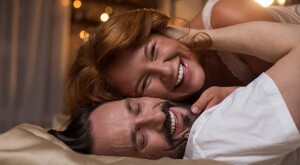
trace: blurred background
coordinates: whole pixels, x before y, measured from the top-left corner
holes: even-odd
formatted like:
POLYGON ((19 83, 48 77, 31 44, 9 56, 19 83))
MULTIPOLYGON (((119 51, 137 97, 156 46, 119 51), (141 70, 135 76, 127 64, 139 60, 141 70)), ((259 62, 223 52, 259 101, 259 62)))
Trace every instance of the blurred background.
MULTIPOLYGON (((63 83, 66 70, 74 56, 75 51, 88 35, 88 29, 96 26, 108 20, 110 16, 123 11, 141 8, 152 8, 161 10, 171 16, 177 16, 185 19, 189 22, 201 9, 207 0, 0 0, 0 133, 20 123, 29 123, 39 125, 45 127, 50 127, 53 123, 53 116, 63 112, 63 83)), ((262 6, 277 5, 287 5, 295 3, 300 3, 300 0, 257 0, 262 6)))

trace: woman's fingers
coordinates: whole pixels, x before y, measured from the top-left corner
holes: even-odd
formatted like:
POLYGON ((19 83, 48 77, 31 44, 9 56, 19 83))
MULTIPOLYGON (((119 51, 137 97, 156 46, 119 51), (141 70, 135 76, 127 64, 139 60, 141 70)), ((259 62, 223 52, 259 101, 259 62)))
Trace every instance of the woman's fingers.
POLYGON ((208 92, 204 91, 197 101, 193 104, 191 109, 192 113, 194 113, 196 115, 200 114, 201 112, 205 110, 209 102, 209 96, 208 92))
POLYGON ((192 112, 197 115, 204 111, 205 110, 210 108, 220 103, 221 102, 236 89, 239 87, 210 87, 202 93, 202 94, 199 98, 192 106, 192 112))

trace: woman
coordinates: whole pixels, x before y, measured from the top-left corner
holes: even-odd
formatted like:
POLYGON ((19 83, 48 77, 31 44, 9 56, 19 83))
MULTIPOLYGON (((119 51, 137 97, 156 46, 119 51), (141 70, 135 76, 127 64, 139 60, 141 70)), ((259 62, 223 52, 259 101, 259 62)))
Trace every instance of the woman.
POLYGON ((114 16, 107 22, 99 26, 86 43, 81 46, 74 62, 68 75, 65 94, 66 108, 70 111, 88 102, 107 100, 114 100, 129 96, 133 97, 144 96, 160 97, 177 101, 187 100, 192 102, 199 98, 199 93, 211 86, 231 86, 244 85, 251 81, 260 73, 264 71, 272 65, 269 63, 261 60, 264 65, 263 69, 257 68, 256 75, 253 75, 244 82, 234 76, 227 68, 218 56, 212 56, 216 52, 198 53, 210 46, 210 40, 207 35, 200 35, 205 38, 197 46, 201 45, 204 48, 196 52, 197 56, 201 58, 201 64, 196 58, 193 52, 186 46, 159 34, 164 33, 168 25, 172 20, 165 15, 153 10, 148 10, 144 9, 122 13, 114 16), (138 61, 136 57, 141 54, 145 54, 148 56, 141 57, 138 61), (140 65, 136 68, 136 64, 149 64, 154 61, 153 65, 140 65), (159 63, 168 65, 155 65, 159 63))

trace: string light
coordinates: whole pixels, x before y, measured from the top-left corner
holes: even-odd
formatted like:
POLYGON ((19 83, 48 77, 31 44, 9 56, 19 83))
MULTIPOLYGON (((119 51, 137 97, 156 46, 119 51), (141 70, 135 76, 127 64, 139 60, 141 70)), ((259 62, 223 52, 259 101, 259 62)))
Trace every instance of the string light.
POLYGON ((106 13, 102 13, 100 17, 100 19, 102 22, 106 22, 109 18, 109 15, 106 13))
POLYGON ((79 0, 75 0, 73 3, 73 7, 77 9, 81 7, 82 6, 82 2, 79 0))
POLYGON ((274 2, 274 0, 254 0, 262 6, 265 7, 267 7, 273 4, 274 2))

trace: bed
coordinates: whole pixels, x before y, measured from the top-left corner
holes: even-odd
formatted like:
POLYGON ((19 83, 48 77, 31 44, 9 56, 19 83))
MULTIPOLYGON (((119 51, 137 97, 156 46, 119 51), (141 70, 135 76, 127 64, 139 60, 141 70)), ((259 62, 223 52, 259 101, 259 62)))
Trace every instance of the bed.
POLYGON ((9 165, 10 164, 34 165, 47 164, 72 164, 77 165, 87 164, 91 165, 95 164, 100 165, 130 165, 134 164, 153 165, 165 165, 169 164, 176 165, 189 165, 193 164, 202 165, 225 165, 225 163, 220 162, 206 159, 200 160, 179 160, 164 158, 157 160, 150 160, 134 158, 122 157, 103 156, 91 155, 86 155, 74 152, 67 146, 62 142, 57 139, 53 136, 47 133, 47 129, 45 129, 35 125, 25 124, 21 124, 0 135, 0 160, 1 164, 9 165))

